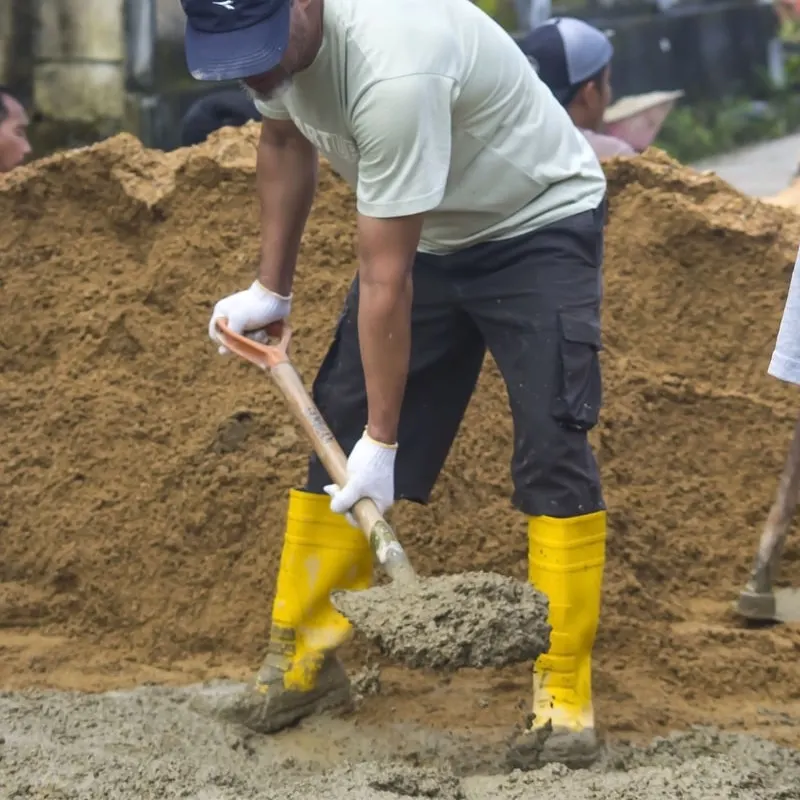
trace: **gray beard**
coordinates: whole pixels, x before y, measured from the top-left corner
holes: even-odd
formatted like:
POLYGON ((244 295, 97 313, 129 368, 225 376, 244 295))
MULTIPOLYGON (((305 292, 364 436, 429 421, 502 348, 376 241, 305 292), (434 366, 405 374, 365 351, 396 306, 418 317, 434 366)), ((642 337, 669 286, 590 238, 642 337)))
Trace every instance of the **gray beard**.
POLYGON ((279 98, 285 94, 291 87, 292 82, 290 77, 274 90, 267 94, 260 93, 253 89, 244 82, 240 82, 240 86, 253 101, 266 103, 279 98))

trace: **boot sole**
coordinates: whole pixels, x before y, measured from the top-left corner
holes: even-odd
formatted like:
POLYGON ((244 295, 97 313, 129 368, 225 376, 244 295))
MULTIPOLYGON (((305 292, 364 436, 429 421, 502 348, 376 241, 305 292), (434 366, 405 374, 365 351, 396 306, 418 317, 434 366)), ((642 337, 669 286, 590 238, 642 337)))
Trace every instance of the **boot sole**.
POLYGON ((260 707, 254 708, 252 713, 239 722, 254 732, 264 734, 272 734, 291 727, 308 717, 336 711, 341 712, 351 710, 353 704, 349 686, 330 689, 299 693, 294 692, 277 695, 271 702, 262 694, 256 690, 252 692, 261 699, 260 707))
POLYGON ((252 685, 238 693, 221 697, 195 696, 189 703, 189 708, 198 713, 231 724, 241 725, 257 733, 271 734, 293 726, 306 717, 325 712, 352 710, 353 704, 349 681, 342 675, 325 681, 322 675, 323 685, 306 692, 292 691, 281 688, 271 695, 252 685))
POLYGON ((593 730, 578 733, 568 730, 543 728, 529 731, 518 737, 509 748, 507 760, 512 768, 528 771, 540 768, 548 764, 561 764, 571 769, 586 769, 596 763, 602 754, 603 749, 593 730))

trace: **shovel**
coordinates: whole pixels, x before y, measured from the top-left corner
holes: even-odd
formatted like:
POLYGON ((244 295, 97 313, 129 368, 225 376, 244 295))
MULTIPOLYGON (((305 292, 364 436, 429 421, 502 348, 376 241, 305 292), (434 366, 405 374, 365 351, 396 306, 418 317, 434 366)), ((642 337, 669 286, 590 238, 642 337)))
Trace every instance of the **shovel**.
MULTIPOLYGON (((266 330, 279 341, 274 344, 263 344, 231 331, 224 318, 216 323, 224 347, 235 354, 268 372, 284 396, 290 410, 310 440, 313 448, 332 480, 341 487, 347 483, 347 458, 302 382, 288 355, 288 349, 291 339, 291 330, 287 323, 277 323, 266 330)), ((363 498, 350 511, 367 538, 372 552, 392 581, 406 585, 417 584, 417 577, 398 539, 372 500, 363 498)))
POLYGON ((791 588, 774 588, 773 584, 777 576, 779 564, 786 538, 800 494, 800 418, 798 418, 776 496, 767 518, 760 540, 753 568, 748 582, 740 593, 735 609, 740 616, 755 622, 791 622, 800 621, 800 590, 791 588))
MULTIPOLYGON (((442 668, 499 666, 537 659, 549 646, 548 602, 531 584, 488 573, 459 573, 450 576, 418 579, 392 529, 370 499, 360 499, 350 511, 369 541, 372 552, 393 582, 389 585, 351 592, 335 592, 331 602, 385 654, 413 667, 425 666, 442 668)), ((270 373, 333 481, 341 486, 347 482, 347 460, 287 355, 291 332, 286 323, 278 323, 266 330, 276 344, 263 344, 232 332, 224 319, 217 322, 221 341, 227 349, 270 373)), ((256 705, 261 708, 263 696, 259 695, 256 705)))

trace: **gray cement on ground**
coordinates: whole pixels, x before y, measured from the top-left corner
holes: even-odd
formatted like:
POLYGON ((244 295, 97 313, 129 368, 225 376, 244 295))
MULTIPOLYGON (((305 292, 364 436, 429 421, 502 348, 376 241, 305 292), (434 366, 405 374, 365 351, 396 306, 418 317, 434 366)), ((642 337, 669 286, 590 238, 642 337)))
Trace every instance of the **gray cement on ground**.
POLYGON ((755 197, 764 197, 773 196, 789 186, 800 162, 800 132, 782 138, 749 146, 730 152, 699 161, 691 166, 701 171, 710 170, 743 193, 755 197))
POLYGON ((538 800, 553 792, 565 800, 759 800, 787 800, 800 795, 800 753, 751 736, 721 733, 712 729, 697 728, 689 732, 677 733, 656 740, 645 748, 618 745, 593 769, 571 772, 561 765, 550 765, 534 772, 514 772, 507 776, 474 777, 465 782, 467 800, 487 800, 493 798, 508 800, 538 800))
POLYGON ((534 660, 549 649, 550 626, 547 622, 548 608, 547 597, 527 583, 493 573, 473 572, 421 579, 417 585, 392 583, 357 592, 337 592, 332 595, 332 603, 371 642, 386 656, 413 668, 454 669, 464 667, 494 667, 534 660))
POLYGON ((800 753, 754 738, 699 730, 656 741, 649 748, 618 747, 600 764, 590 770, 571 772, 555 764, 533 773, 475 774, 500 770, 501 750, 476 737, 446 735, 406 726, 360 726, 357 717, 342 719, 322 717, 275 736, 255 736, 189 711, 188 700, 201 691, 237 691, 241 685, 219 684, 177 690, 152 687, 95 695, 50 692, 0 693, 0 797, 14 800, 150 800, 181 798, 192 800, 400 800, 427 798, 434 800, 576 800, 713 800, 724 798, 776 800, 796 797, 800 780, 800 753))

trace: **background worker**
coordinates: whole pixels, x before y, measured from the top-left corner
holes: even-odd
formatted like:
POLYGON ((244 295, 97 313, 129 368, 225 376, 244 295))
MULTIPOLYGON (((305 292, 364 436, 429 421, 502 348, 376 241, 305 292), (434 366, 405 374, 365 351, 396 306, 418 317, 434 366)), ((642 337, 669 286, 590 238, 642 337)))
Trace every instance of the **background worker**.
POLYGON ((4 86, 0 86, 0 173, 9 172, 24 162, 31 150, 27 132, 29 121, 23 106, 12 93, 10 89, 4 86))
POLYGON ((350 635, 349 623, 329 603, 331 590, 368 588, 373 560, 364 536, 344 516, 360 497, 369 497, 385 512, 398 498, 426 504, 473 393, 488 346, 505 380, 514 424, 513 502, 528 518, 530 580, 550 598, 551 648, 534 666, 533 729, 518 743, 547 759, 582 767, 598 755, 591 692, 591 655, 599 616, 607 521, 598 470, 586 433, 598 422, 601 397, 599 353, 605 178, 594 153, 511 38, 480 9, 462 0, 381 0, 238 0, 234 3, 181 0, 187 16, 186 51, 189 70, 198 79, 244 81, 265 118, 258 150, 257 181, 261 207, 261 257, 256 282, 215 304, 208 332, 219 343, 215 320, 225 317, 236 332, 256 332, 290 314, 295 262, 316 187, 318 150, 353 187, 357 197, 358 273, 313 387, 314 399, 348 456, 347 485, 335 487, 314 456, 302 491, 291 490, 267 656, 251 688, 214 709, 223 717, 262 732, 274 732, 318 711, 341 706, 349 701, 349 683, 335 651, 350 635))
MULTIPOLYGON (((778 574, 779 564, 800 495, 800 416, 796 422, 775 496, 760 536, 755 559, 748 581, 740 594, 737 609, 745 618, 762 621, 791 621, 797 616, 791 604, 781 603, 775 593, 774 583, 778 574)), ((769 375, 791 384, 800 385, 800 252, 798 250, 776 343, 768 369, 769 375)))
POLYGON ((635 155, 636 151, 621 139, 602 133, 605 112, 613 98, 611 84, 611 64, 613 49, 610 39, 602 32, 582 20, 565 17, 549 19, 534 29, 518 43, 530 60, 539 76, 567 110, 571 118, 591 144, 599 158, 623 155, 635 155))
POLYGON ((188 109, 181 122, 180 143, 181 147, 199 144, 205 141, 212 132, 227 126, 239 127, 251 121, 261 120, 261 116, 255 107, 253 100, 241 89, 233 88, 211 93, 196 100, 188 109))

